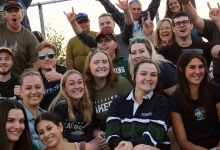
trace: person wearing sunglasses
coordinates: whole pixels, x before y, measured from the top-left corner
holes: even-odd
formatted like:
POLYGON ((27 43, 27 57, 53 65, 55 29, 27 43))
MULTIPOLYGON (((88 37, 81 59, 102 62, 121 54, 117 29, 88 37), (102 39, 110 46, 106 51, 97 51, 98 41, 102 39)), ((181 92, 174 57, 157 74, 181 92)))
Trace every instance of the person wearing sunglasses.
POLYGON ((38 58, 37 60, 40 66, 40 67, 38 70, 43 80, 44 88, 44 96, 40 104, 40 107, 45 110, 47 110, 50 104, 55 97, 56 97, 60 90, 60 81, 62 77, 62 75, 66 72, 66 68, 57 64, 57 56, 56 54, 57 50, 55 45, 47 41, 44 41, 38 45, 36 49, 36 53, 38 58))
MULTIPOLYGON (((161 0, 151 0, 151 1, 147 9, 143 11, 142 10, 142 5, 141 0, 130 0, 129 5, 129 9, 132 15, 134 21, 133 36, 133 37, 137 37, 145 35, 144 34, 142 30, 143 30, 142 23, 142 17, 146 20, 148 19, 147 12, 149 11, 151 15, 151 19, 154 20, 155 17, 158 9, 160 5, 161 0)), ((120 28, 121 32, 124 30, 125 24, 125 19, 124 14, 117 9, 112 3, 110 0, 98 0, 104 7, 107 12, 112 14, 113 18, 120 28)))
POLYGON ((90 93, 91 100, 93 101, 94 107, 96 126, 97 124, 96 129, 93 134, 93 135, 99 143, 99 148, 104 149, 108 148, 108 147, 105 141, 105 130, 106 120, 107 116, 106 115, 109 108, 113 99, 118 96, 122 94, 126 94, 130 92, 132 90, 132 86, 130 82, 125 78, 121 76, 118 75, 115 71, 113 67, 112 61, 107 52, 103 50, 97 49, 95 51, 90 53, 87 58, 86 60, 85 67, 85 81, 90 93))
MULTIPOLYGON (((208 1, 208 3, 207 4, 210 11, 209 14, 210 19, 205 19, 198 15, 197 11, 194 8, 189 0, 179 0, 182 4, 183 10, 188 14, 191 19, 191 20, 195 27, 201 35, 202 37, 206 38, 209 42, 213 42, 216 44, 220 44, 220 23, 219 25, 220 19, 220 8, 218 3, 216 8, 212 8, 208 1)), ((214 77, 213 79, 214 81, 219 83, 220 85, 220 61, 219 59, 217 60, 213 60, 213 73, 214 77)), ((210 2, 211 4, 211 1, 210 2)))
MULTIPOLYGON (((83 74, 84 72, 84 67, 86 58, 89 52, 89 47, 87 46, 80 40, 78 36, 75 36, 69 40, 67 45, 66 54, 66 66, 68 70, 74 69, 77 70, 83 74)), ((90 31, 90 21, 88 15, 84 13, 79 13, 75 16, 77 17, 76 20, 77 23, 83 31, 84 32, 89 35, 95 38, 96 32, 92 31, 90 31)))
POLYGON ((31 32, 21 25, 21 22, 24 17, 24 12, 22 9, 22 5, 17 1, 6 1, 4 5, 3 10, 2 16, 6 22, 4 23, 0 23, 0 45, 6 45, 4 46, 9 47, 12 49, 13 57, 14 64, 12 68, 12 73, 16 75, 18 78, 22 74, 24 70, 30 68, 31 66, 34 70, 38 70, 39 66, 37 62, 37 58, 35 53, 35 49, 38 43, 37 39, 31 32))
MULTIPOLYGON (((113 17, 110 13, 104 13, 100 15, 98 21, 99 21, 99 25, 100 31, 108 29, 109 30, 115 35, 115 38, 122 51, 121 50, 120 56, 124 57, 126 60, 128 57, 128 52, 127 50, 129 42, 129 38, 131 38, 133 33, 133 19, 128 7, 128 0, 124 1, 125 0, 119 0, 119 2, 118 7, 124 11, 125 23, 125 27, 123 31, 119 34, 117 35, 116 36, 114 32, 115 24, 113 17)), ((97 43, 96 38, 93 37, 85 33, 76 22, 77 16, 75 13, 74 9, 72 7, 72 12, 68 13, 66 13, 64 12, 73 29, 75 33, 84 44, 91 48, 96 47, 97 47, 97 43)))
POLYGON ((128 64, 128 60, 123 58, 124 57, 119 56, 120 52, 120 47, 119 47, 113 34, 110 30, 103 30, 96 34, 97 46, 99 49, 104 48, 108 54, 112 61, 114 68, 115 71, 120 75, 126 78, 127 78, 130 82, 131 78, 129 71, 128 64))
POLYGON ((170 107, 170 113, 172 126, 178 143, 181 149, 196 149, 205 150, 210 149, 214 150, 218 149, 219 145, 220 133, 220 127, 219 123, 220 119, 220 98, 220 85, 214 82, 212 82, 208 72, 206 60, 202 54, 204 51, 201 49, 183 49, 177 63, 177 70, 176 79, 178 86, 176 92, 168 99, 170 107))
POLYGON ((220 45, 215 45, 214 43, 206 42, 197 42, 193 41, 190 34, 193 27, 193 25, 192 25, 189 17, 186 13, 181 11, 175 14, 174 15, 172 19, 172 25, 173 25, 172 29, 175 34, 176 38, 176 42, 171 45, 166 46, 159 49, 158 53, 159 53, 161 57, 163 57, 168 60, 170 60, 173 64, 177 64, 177 61, 180 55, 181 55, 181 51, 182 49, 191 48, 198 48, 203 49, 203 56, 205 57, 207 64, 208 68, 209 67, 212 60, 212 58, 217 59, 220 57, 218 56, 220 49, 220 45))

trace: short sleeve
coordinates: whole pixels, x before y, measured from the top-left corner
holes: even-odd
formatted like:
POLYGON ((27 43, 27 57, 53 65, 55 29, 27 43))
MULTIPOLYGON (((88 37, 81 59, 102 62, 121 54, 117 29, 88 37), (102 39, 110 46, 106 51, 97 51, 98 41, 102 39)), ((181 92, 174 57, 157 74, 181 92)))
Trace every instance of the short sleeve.
POLYGON ((175 93, 174 94, 170 96, 168 100, 170 109, 171 113, 172 112, 180 113, 180 109, 178 100, 175 93))

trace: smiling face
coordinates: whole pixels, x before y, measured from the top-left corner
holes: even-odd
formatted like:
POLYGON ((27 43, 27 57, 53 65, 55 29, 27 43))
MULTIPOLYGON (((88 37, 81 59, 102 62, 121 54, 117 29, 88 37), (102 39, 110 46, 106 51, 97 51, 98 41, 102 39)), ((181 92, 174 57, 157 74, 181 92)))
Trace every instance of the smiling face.
POLYGON ((7 52, 0 52, 0 74, 3 75, 9 74, 13 65, 12 56, 7 52))
POLYGON ((40 60, 38 57, 38 62, 40 66, 40 67, 44 73, 45 72, 51 71, 51 67, 55 68, 55 67, 57 60, 57 56, 55 56, 55 53, 53 49, 49 47, 46 47, 44 48, 38 52, 38 56, 42 54, 46 54, 46 56, 43 60, 40 60), (53 58, 49 58, 47 55, 49 53, 53 53, 54 55, 54 57, 53 58))
POLYGON ((79 74, 75 73, 73 74, 71 74, 67 79, 65 85, 64 90, 71 99, 78 100, 81 98, 82 98, 82 97, 84 93, 84 83, 82 78, 79 74))
POLYGON ((99 18, 99 27, 101 31, 106 30, 111 30, 114 34, 115 23, 113 19, 109 16, 103 16, 99 18))
POLYGON ((16 29, 21 26, 20 22, 21 22, 24 16, 24 14, 22 10, 17 8, 11 8, 7 9, 5 12, 4 10, 3 17, 6 21, 7 22, 7 26, 9 29, 14 28, 12 29, 16 29))
POLYGON ((104 53, 99 52, 97 53, 91 58, 90 65, 91 72, 94 78, 106 78, 109 73, 110 69, 109 68, 109 64, 110 66, 108 58, 104 53))
POLYGON ((11 109, 8 113, 8 115, 6 123, 6 132, 8 140, 10 143, 14 143, 14 142, 18 141, 25 128, 24 120, 25 120, 23 111, 20 109, 11 109))
POLYGON ((205 70, 204 65, 201 60, 197 58, 193 58, 186 67, 185 70, 185 75, 189 85, 199 85, 204 77, 205 75, 205 70))
POLYGON ((174 36, 172 31, 172 27, 170 23, 168 21, 164 21, 160 24, 162 25, 158 28, 159 32, 158 30, 159 34, 159 36, 162 42, 163 43, 167 43, 167 41, 172 41, 172 37, 174 36))
MULTIPOLYGON (((186 38, 190 36, 191 36, 191 31, 193 28, 193 26, 190 22, 189 24, 185 26, 181 23, 180 27, 175 27, 174 25, 173 30, 174 34, 175 32, 176 37, 181 38, 186 38)), ((181 16, 181 17, 176 18, 172 21, 174 21, 174 24, 178 22, 183 22, 181 21, 189 20, 189 18, 185 16, 181 16)))
POLYGON ((141 18, 142 11, 141 4, 137 3, 132 3, 134 4, 131 4, 130 3, 129 8, 134 20, 135 21, 139 20, 140 16, 141 18))
POLYGON ((155 89, 157 85, 158 79, 158 71, 155 65, 151 63, 142 63, 144 64, 140 64, 135 77, 134 76, 133 74, 133 80, 135 83, 135 90, 140 91, 141 91, 147 95, 147 94, 155 89))
POLYGON ((145 44, 143 43, 135 43, 131 45, 131 59, 134 64, 135 64, 142 60, 147 58, 150 59, 151 57, 151 56, 148 50, 147 49, 145 44))
POLYGON ((44 88, 42 80, 38 76, 34 75, 30 76, 27 76, 23 78, 21 89, 21 97, 23 97, 23 103, 24 103, 26 107, 39 106, 40 103, 43 97, 44 92, 44 88))
POLYGON ((45 120, 43 120, 39 122, 36 127, 37 132, 40 139, 43 144, 50 148, 52 148, 58 146, 59 142, 59 141, 63 140, 62 134, 63 128, 62 124, 60 122, 59 126, 58 126, 51 121, 45 120))
POLYGON ((90 21, 86 19, 82 19, 84 20, 80 20, 78 23, 78 24, 82 29, 84 32, 89 33, 90 29, 90 21))
POLYGON ((179 1, 177 0, 169 0, 168 3, 169 8, 172 13, 174 14, 181 11, 181 5, 179 1))

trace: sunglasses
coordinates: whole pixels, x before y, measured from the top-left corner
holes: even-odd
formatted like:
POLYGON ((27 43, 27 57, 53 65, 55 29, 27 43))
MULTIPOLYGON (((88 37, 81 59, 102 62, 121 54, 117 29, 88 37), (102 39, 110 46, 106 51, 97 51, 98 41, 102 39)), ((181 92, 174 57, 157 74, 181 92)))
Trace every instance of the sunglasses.
POLYGON ((129 6, 131 4, 137 3, 141 4, 142 3, 138 0, 132 0, 129 2, 129 6))
POLYGON ((54 58, 55 54, 52 52, 47 53, 49 54, 44 54, 43 53, 38 55, 38 57, 40 60, 44 60, 46 57, 46 55, 48 56, 47 57, 51 59, 54 58))
POLYGON ((97 50, 102 50, 106 51, 106 48, 102 47, 96 48, 98 47, 94 47, 89 49, 91 50, 89 51, 93 52, 97 50))
POLYGON ((130 43, 135 41, 138 40, 148 40, 147 36, 143 36, 139 37, 131 38, 129 40, 130 43))
POLYGON ((81 14, 77 14, 77 19, 78 19, 82 17, 87 17, 87 14, 83 13, 79 13, 81 14))
POLYGON ((108 35, 111 34, 111 31, 109 30, 105 30, 98 32, 96 35, 97 38, 100 34, 108 35))
POLYGON ((187 55, 190 54, 194 53, 193 52, 200 55, 203 54, 203 50, 201 49, 183 49, 182 52, 187 55))

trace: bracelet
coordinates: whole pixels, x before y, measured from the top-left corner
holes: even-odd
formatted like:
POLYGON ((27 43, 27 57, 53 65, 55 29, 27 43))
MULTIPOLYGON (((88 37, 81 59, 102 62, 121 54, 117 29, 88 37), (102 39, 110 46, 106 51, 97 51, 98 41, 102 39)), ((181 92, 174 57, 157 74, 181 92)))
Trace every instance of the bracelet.
POLYGON ((191 0, 185 0, 185 2, 184 3, 181 1, 182 4, 186 4, 191 0))

